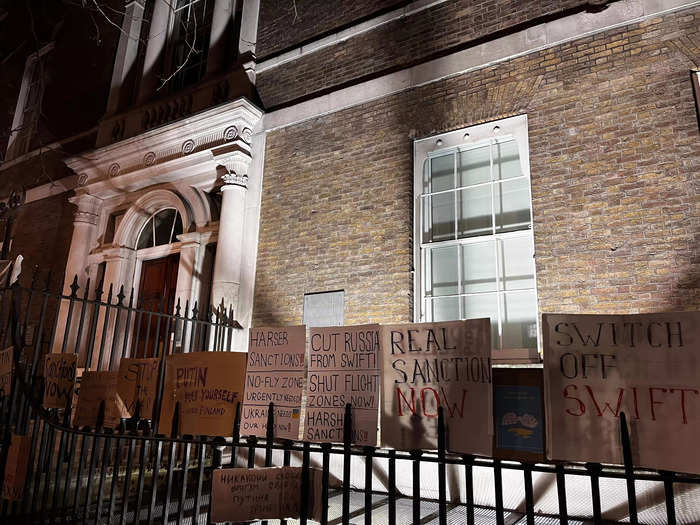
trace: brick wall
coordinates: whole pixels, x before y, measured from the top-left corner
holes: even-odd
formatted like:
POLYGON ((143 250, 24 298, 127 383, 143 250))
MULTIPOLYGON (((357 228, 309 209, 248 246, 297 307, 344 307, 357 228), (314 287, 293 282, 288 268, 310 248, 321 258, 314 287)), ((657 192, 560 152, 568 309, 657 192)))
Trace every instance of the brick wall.
POLYGON ((385 10, 407 4, 410 0, 357 0, 341 2, 324 0, 262 0, 260 4, 258 34, 256 53, 260 59, 317 36, 385 10))
POLYGON ((700 61, 700 8, 632 25, 391 96, 271 133, 267 139, 254 319, 256 325, 301 323, 304 293, 340 289, 346 292, 345 323, 410 321, 412 313, 412 139, 514 114, 528 114, 539 312, 623 313, 700 308, 698 240, 700 236, 699 192, 700 144, 689 70, 700 61))
MULTIPOLYGON (((257 76, 257 86, 263 102, 268 109, 335 86, 340 86, 356 79, 376 75, 382 72, 407 66, 427 59, 450 48, 476 41, 481 38, 569 10, 582 8, 590 3, 586 0, 456 0, 439 4, 410 16, 382 25, 375 29, 261 73, 257 76)), ((261 13, 261 29, 266 28, 265 13, 261 13)))

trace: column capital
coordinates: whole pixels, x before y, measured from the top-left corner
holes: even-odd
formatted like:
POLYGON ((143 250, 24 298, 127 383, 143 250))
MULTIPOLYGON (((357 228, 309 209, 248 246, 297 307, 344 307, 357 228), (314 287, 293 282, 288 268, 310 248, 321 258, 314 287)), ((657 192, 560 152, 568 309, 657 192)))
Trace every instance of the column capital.
POLYGON ((77 206, 77 209, 74 213, 74 223, 86 223, 96 225, 101 211, 103 200, 88 194, 79 194, 67 199, 73 204, 77 206))
POLYGON ((222 191, 230 187, 238 186, 247 189, 248 181, 248 171, 252 160, 251 156, 248 152, 241 150, 236 150, 219 159, 219 170, 221 173, 221 178, 224 184, 222 191))

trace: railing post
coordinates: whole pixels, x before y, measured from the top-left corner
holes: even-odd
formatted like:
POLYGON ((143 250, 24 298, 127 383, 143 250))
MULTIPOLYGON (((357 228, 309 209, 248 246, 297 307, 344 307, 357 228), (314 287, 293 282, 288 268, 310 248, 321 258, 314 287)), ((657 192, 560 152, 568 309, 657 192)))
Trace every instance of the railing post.
POLYGON ((631 444, 626 419, 625 413, 621 411, 620 418, 621 442, 625 472, 630 522, 631 525, 638 525, 638 521, 636 499, 636 492, 634 476, 634 469, 631 448, 631 444))
POLYGON ((346 403, 344 413, 344 428, 343 451, 343 482, 342 507, 342 521, 343 525, 349 525, 350 513, 350 486, 351 464, 352 425, 352 407, 350 403, 346 403))
POLYGON ((447 521, 446 468, 445 464, 446 446, 446 431, 443 406, 438 406, 438 423, 437 427, 438 433, 438 477, 439 499, 439 525, 447 525, 447 521))

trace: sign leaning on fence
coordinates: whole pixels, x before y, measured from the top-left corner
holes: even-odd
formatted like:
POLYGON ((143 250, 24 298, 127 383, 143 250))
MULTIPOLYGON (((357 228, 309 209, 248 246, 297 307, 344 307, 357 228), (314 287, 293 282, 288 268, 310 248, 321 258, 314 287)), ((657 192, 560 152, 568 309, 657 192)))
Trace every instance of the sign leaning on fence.
POLYGON ((180 402, 179 433, 183 434, 232 437, 237 404, 242 401, 247 353, 238 352, 195 352, 190 353, 170 355, 166 357, 166 368, 162 407, 158 429, 159 433, 169 434, 172 426, 172 420, 176 403, 180 402))
POLYGON ((443 406, 446 430, 446 448, 450 451, 469 454, 491 455, 492 449, 492 398, 490 325, 489 318, 461 321, 382 326, 382 357, 383 403, 381 426, 382 445, 404 450, 437 448, 437 425, 438 407, 443 406))
POLYGON ((9 396, 10 394, 12 384, 13 364, 13 347, 0 351, 0 388, 5 396, 9 396))
POLYGON ((379 324, 310 329, 308 380, 306 386, 306 415, 303 439, 318 442, 342 442, 344 437, 344 415, 347 402, 352 405, 352 444, 377 446, 377 431, 380 389, 379 384, 379 324))
POLYGON ((122 418, 131 417, 118 393, 118 371, 87 371, 81 376, 76 413, 74 419, 74 424, 80 427, 88 425, 92 427, 97 425, 100 402, 105 401, 103 426, 109 428, 117 428, 122 418))
POLYGON ((306 326, 298 326, 270 328, 251 328, 246 374, 245 393, 242 409, 240 431, 241 435, 266 436, 269 403, 274 402, 274 438, 298 440, 299 436, 299 428, 302 393, 305 371, 306 326))
POLYGON ((627 417, 632 447, 633 462, 637 466, 685 472, 700 473, 700 455, 688 452, 696 449, 700 425, 700 312, 682 312, 632 315, 543 315, 545 375, 547 393, 548 459, 622 464, 619 413, 624 412, 627 417))
POLYGON ((77 360, 77 355, 70 353, 52 353, 45 356, 44 372, 45 386, 43 402, 44 408, 66 408, 68 401, 72 399, 73 392, 76 374, 77 360))
POLYGON ((129 414, 133 416, 135 411, 137 402, 140 403, 140 414, 142 418, 152 419, 159 378, 160 358, 122 358, 119 364, 118 391, 120 396, 124 403, 129 414))
POLYGON ((22 500, 28 465, 28 457, 30 453, 31 445, 31 438, 27 435, 18 435, 13 433, 11 436, 9 449, 7 455, 5 467, 4 476, 0 498, 15 501, 22 500))

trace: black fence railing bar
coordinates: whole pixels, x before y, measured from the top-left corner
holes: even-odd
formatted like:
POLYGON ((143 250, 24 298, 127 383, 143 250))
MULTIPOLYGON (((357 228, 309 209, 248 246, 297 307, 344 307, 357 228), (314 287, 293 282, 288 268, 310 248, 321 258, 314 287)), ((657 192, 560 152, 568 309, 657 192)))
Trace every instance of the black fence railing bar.
MULTIPOLYGON (((231 438, 179 435, 180 406, 176 405, 172 426, 167 433, 140 416, 138 406, 131 418, 122 420, 116 429, 104 428, 104 403, 100 407, 96 427, 71 428, 71 408, 46 410, 41 407, 41 382, 35 374, 38 354, 23 355, 23 351, 40 349, 40 329, 33 348, 24 345, 22 330, 26 317, 18 314, 20 307, 31 304, 31 294, 15 285, 8 305, 16 371, 10 393, 0 396, 1 470, 7 456, 11 433, 25 435, 29 441, 28 469, 21 501, 2 501, 0 511, 2 523, 43 523, 50 522, 113 524, 209 523, 213 471, 220 468, 300 465, 302 469, 300 524, 305 525, 311 520, 308 502, 312 467, 321 467, 322 525, 349 524, 354 517, 361 515, 365 523, 425 523, 435 519, 441 525, 458 521, 473 525, 483 522, 485 516, 499 525, 512 522, 532 524, 543 518, 565 524, 587 518, 596 524, 605 524, 601 495, 603 482, 623 481, 627 505, 624 517, 631 523, 641 523, 637 499, 638 483, 653 482, 662 485, 666 524, 697 522, 695 515, 677 517, 676 499, 687 491, 700 489, 700 477, 676 473, 634 469, 632 447, 625 415, 620 414, 620 438, 625 464, 618 466, 596 464, 528 463, 449 453, 445 448, 445 423, 441 408, 438 414, 438 451, 402 451, 352 444, 352 409, 346 404, 344 442, 339 444, 274 439, 274 405, 269 405, 266 438, 240 436, 240 404, 237 408, 231 438), (570 517, 567 484, 583 480, 590 485, 591 516, 570 517), (535 512, 538 496, 533 478, 547 476, 554 480, 558 508, 552 513, 535 512), (506 506, 505 499, 511 489, 505 480, 515 475, 521 476, 525 501, 522 511, 506 506), (477 472, 484 470, 492 472, 493 501, 488 506, 477 492, 477 472), (465 496, 458 501, 448 487, 448 472, 458 468, 464 474, 460 489, 465 496), (425 489, 437 485, 437 499, 423 497, 425 489), (386 511, 386 522, 377 520, 374 512, 380 507, 386 511), (364 463, 360 473, 352 468, 356 460, 364 463), (405 484, 400 472, 411 473, 405 484), (377 487, 378 472, 386 475, 377 487), (399 488, 410 484, 410 492, 399 488), (426 503, 432 508, 426 515, 426 503)), ((184 315, 163 313, 163 333, 172 333, 176 322, 208 325, 210 333, 232 328, 188 315, 186 306, 184 315)), ((62 301, 73 301, 75 309, 115 307, 114 311, 139 311, 131 306, 106 301, 81 299, 74 293, 60 296, 62 301)), ((45 315, 48 292, 37 293, 45 315)), ((47 329, 52 335, 56 333, 55 325, 47 329)), ((66 351, 78 349, 68 343, 66 351)))

